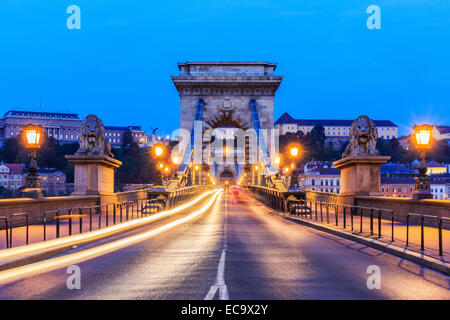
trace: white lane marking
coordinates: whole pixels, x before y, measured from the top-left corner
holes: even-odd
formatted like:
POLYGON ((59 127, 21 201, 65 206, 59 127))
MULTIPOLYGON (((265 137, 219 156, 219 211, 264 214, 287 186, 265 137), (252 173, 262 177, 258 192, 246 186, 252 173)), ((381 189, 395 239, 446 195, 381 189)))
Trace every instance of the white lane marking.
POLYGON ((227 222, 228 202, 228 198, 226 195, 225 200, 225 208, 224 229, 224 233, 223 246, 217 272, 216 278, 214 284, 210 288, 204 300, 212 300, 218 290, 219 293, 218 300, 229 300, 229 295, 227 287, 224 279, 225 265, 227 245, 227 222))

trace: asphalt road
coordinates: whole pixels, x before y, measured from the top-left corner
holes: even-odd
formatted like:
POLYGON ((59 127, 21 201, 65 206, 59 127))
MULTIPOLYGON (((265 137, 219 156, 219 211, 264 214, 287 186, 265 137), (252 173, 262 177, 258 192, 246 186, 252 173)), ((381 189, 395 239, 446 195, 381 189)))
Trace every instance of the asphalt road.
MULTIPOLYGON (((65 268, 29 277, 0 287, 0 299, 203 299, 208 298, 251 299, 450 299, 449 278, 441 273, 377 250, 296 224, 274 214, 268 209, 242 192, 237 192, 236 196, 222 195, 210 210, 195 219, 141 242, 108 254, 78 264, 81 270, 81 289, 69 290, 66 285, 68 275, 65 268), (381 273, 381 289, 371 289, 367 288, 367 267, 377 265, 381 273)), ((121 235, 115 239, 124 238, 155 226, 121 235)), ((110 239, 73 250, 82 250, 112 240, 110 239)), ((162 220, 154 225, 162 225, 168 221, 162 220)))

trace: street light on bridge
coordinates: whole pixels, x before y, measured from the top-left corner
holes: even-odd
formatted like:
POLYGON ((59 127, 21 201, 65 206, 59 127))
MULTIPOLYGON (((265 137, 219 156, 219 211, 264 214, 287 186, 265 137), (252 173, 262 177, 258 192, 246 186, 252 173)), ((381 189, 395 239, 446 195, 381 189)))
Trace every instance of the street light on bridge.
POLYGON ((300 148, 297 146, 291 146, 289 151, 290 157, 293 162, 291 164, 292 173, 291 174, 291 179, 289 188, 296 189, 298 189, 298 171, 296 168, 296 163, 295 163, 298 159, 300 155, 300 148))
POLYGON ((278 168, 281 162, 281 160, 280 156, 276 156, 274 159, 274 163, 278 168))
POLYGON ((172 162, 176 165, 178 166, 181 162, 181 158, 178 156, 173 156, 172 158, 172 162))
POLYGON ((37 198, 41 198, 42 194, 39 175, 37 173, 38 169, 37 164, 37 151, 40 147, 42 133, 41 131, 41 127, 30 124, 24 127, 23 130, 25 137, 26 147, 30 152, 31 158, 29 168, 29 174, 25 178, 25 188, 23 191, 24 196, 29 197, 37 198))
POLYGON ((416 142, 416 146, 420 153, 420 165, 418 169, 419 173, 418 177, 415 177, 416 184, 415 185, 415 191, 412 198, 418 200, 423 199, 428 199, 432 198, 430 186, 431 178, 426 176, 427 172, 427 168, 426 161, 425 157, 426 151, 430 149, 430 142, 431 134, 433 126, 426 124, 416 125, 413 128, 415 134, 416 142))
POLYGON ((165 149, 164 145, 160 144, 156 144, 155 146, 154 144, 153 150, 154 148, 154 153, 157 158, 162 158, 164 154, 165 149))
POLYGON ((299 148, 295 146, 293 147, 291 147, 290 150, 290 154, 291 158, 297 158, 299 155, 299 148))

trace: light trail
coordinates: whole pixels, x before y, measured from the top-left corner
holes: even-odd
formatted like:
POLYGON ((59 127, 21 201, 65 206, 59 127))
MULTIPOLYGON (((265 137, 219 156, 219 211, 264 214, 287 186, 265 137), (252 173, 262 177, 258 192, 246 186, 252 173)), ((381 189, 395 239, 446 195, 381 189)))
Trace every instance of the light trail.
POLYGON ((27 277, 61 268, 69 265, 78 263, 95 258, 100 256, 148 239, 160 233, 191 220, 200 215, 210 208, 217 198, 218 196, 222 194, 222 190, 216 190, 210 200, 200 209, 183 218, 171 222, 155 229, 109 243, 75 253, 39 262, 9 270, 0 272, 0 285, 8 283, 27 277))
POLYGON ((204 193, 191 201, 180 206, 172 209, 160 212, 150 216, 125 222, 98 230, 82 234, 61 238, 19 247, 6 249, 0 251, 0 261, 48 250, 66 246, 74 245, 84 241, 93 241, 103 237, 121 232, 131 228, 145 225, 160 218, 177 213, 197 203, 209 195, 218 191, 216 190, 211 190, 204 193))

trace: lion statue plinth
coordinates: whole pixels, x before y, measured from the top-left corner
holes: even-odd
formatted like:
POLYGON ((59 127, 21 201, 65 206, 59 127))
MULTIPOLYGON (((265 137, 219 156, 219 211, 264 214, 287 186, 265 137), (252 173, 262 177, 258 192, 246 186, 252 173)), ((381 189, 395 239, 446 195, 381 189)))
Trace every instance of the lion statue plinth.
POLYGON ((373 121, 367 116, 363 115, 360 116, 352 123, 350 135, 350 142, 343 153, 343 157, 355 156, 364 155, 379 156, 380 154, 376 147, 378 135, 376 127, 373 121))
POLYGON ((111 151, 111 146, 109 142, 105 140, 105 129, 102 121, 96 115, 90 114, 83 121, 81 129, 81 133, 79 139, 80 146, 76 153, 76 154, 81 155, 105 155, 110 157, 114 157, 111 151))

